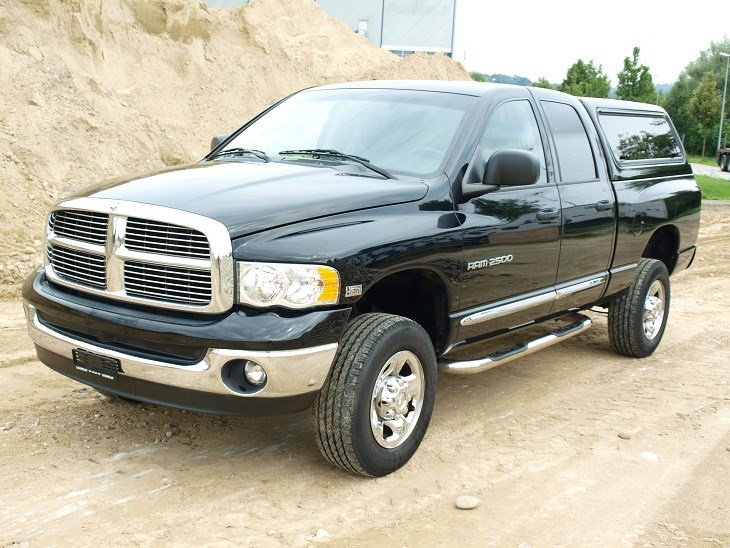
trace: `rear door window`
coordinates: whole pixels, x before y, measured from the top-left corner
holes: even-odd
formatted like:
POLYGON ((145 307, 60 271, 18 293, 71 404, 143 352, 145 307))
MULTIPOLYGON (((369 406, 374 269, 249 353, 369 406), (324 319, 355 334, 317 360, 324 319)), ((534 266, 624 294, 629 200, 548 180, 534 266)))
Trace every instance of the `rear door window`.
POLYGON ((549 101, 543 101, 542 105, 549 125, 551 129, 557 154, 562 182, 579 182, 597 179, 596 167, 590 143, 585 129, 576 110, 568 104, 549 101))
POLYGON ((666 117, 660 114, 654 115, 649 115, 609 113, 599 113, 600 124, 614 156, 620 162, 651 160, 670 160, 682 157, 681 147, 675 134, 666 117))

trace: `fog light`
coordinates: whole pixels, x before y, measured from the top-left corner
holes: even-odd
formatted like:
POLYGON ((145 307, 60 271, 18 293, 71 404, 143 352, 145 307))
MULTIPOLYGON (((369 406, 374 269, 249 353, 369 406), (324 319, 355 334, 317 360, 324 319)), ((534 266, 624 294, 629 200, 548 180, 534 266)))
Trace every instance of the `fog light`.
POLYGON ((247 361, 245 365, 244 371, 246 379, 250 384, 255 386, 259 386, 265 383, 267 378, 267 375, 263 367, 256 363, 251 361, 247 361))

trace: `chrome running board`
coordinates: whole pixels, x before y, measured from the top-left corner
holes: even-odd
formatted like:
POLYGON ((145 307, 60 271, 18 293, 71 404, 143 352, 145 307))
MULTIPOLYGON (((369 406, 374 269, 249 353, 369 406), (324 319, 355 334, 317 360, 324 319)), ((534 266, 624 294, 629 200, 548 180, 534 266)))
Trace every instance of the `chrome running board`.
POLYGON ((589 328, 592 322, 587 316, 576 314, 577 321, 571 324, 556 330, 542 337, 512 346, 508 348, 495 352, 485 357, 472 360, 460 361, 441 359, 437 362, 439 369, 444 372, 463 375, 474 374, 490 369, 556 344, 581 333, 589 328))

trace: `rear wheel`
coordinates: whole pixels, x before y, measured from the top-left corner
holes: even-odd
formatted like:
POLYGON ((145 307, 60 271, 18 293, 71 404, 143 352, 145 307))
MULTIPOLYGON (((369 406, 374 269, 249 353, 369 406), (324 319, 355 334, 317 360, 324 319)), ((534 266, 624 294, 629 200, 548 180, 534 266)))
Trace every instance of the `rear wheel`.
POLYGON ((642 259, 639 263, 636 277, 632 285, 624 292, 613 298, 609 305, 608 321, 610 342, 615 350, 622 354, 635 357, 647 357, 658 347, 664 332, 669 311, 670 297, 669 274, 663 262, 652 259, 642 259))
POLYGON ((320 451, 334 465, 354 473, 367 476, 383 476, 400 468, 413 456, 426 432, 434 408, 436 385, 436 359, 430 339, 422 326, 406 318, 387 314, 365 314, 356 318, 346 330, 330 373, 314 405, 314 426, 320 451))

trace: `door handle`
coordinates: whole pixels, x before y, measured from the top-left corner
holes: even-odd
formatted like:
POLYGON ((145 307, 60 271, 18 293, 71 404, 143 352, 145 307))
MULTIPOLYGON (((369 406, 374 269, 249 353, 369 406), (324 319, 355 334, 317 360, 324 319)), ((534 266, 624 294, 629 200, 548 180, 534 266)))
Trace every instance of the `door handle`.
POLYGON ((612 209, 613 209, 613 202, 610 200, 602 200, 598 202, 594 204, 594 206, 597 211, 606 211, 612 209))
POLYGON ((553 220, 558 218, 560 213, 557 208, 550 208, 542 210, 537 213, 537 219, 540 221, 546 221, 553 220))

